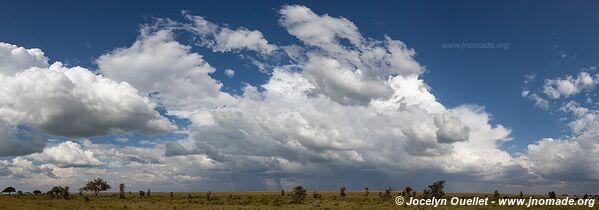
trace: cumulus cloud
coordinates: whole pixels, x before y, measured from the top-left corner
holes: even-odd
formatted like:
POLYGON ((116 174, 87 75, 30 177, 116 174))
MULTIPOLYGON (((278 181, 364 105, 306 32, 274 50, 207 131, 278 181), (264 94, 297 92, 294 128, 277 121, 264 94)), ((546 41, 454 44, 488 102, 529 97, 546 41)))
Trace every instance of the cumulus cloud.
POLYGON ((40 49, 34 48, 28 49, 14 45, 6 43, 0 42, 0 73, 9 75, 13 75, 26 69, 33 67, 38 67, 42 68, 48 66, 48 59, 40 49))
MULTIPOLYGON (((572 134, 565 137, 559 138, 544 138, 534 143, 527 146, 527 152, 517 157, 521 164, 542 178, 549 180, 554 180, 564 182, 582 183, 587 182, 593 182, 599 180, 598 171, 599 143, 599 111, 592 108, 585 107, 575 101, 576 98, 570 98, 574 100, 564 101, 557 110, 571 115, 571 121, 567 124, 572 134)), ((543 92, 551 99, 557 101, 574 96, 584 91, 591 91, 597 84, 598 75, 592 75, 586 71, 582 71, 575 77, 567 74, 564 78, 546 79, 543 86, 543 92)), ((526 90, 521 94, 525 97, 531 98, 539 106, 548 109, 548 100, 542 98, 526 90)), ((589 188, 584 186, 579 186, 579 188, 589 188)))
POLYGON ((235 71, 231 69, 225 69, 224 73, 227 77, 231 78, 235 75, 235 71))
POLYGON ((553 99, 557 99, 561 97, 569 97, 577 94, 583 91, 593 89, 599 82, 599 74, 592 75, 588 72, 582 71, 576 77, 569 75, 563 78, 549 79, 545 80, 545 83, 543 87, 543 92, 548 96, 553 99))
POLYGON ((47 163, 53 164, 59 167, 87 167, 98 166, 102 164, 96 157, 95 159, 94 153, 90 151, 82 149, 81 145, 71 141, 66 141, 55 146, 49 147, 44 149, 42 153, 33 154, 32 157, 36 160, 47 163))
POLYGON ((547 110, 549 107, 549 102, 548 100, 543 98, 537 94, 535 93, 530 93, 530 91, 528 90, 524 90, 521 92, 521 96, 528 99, 533 101, 535 105, 536 106, 542 109, 547 110))
POLYGON ((224 52, 242 50, 252 50, 266 55, 271 54, 277 49, 277 46, 271 44, 266 40, 261 32, 257 30, 250 30, 246 28, 231 29, 227 27, 221 26, 208 21, 204 17, 198 16, 194 16, 184 12, 185 17, 189 20, 193 21, 193 26, 189 29, 202 37, 200 44, 210 48, 217 52, 224 52))
POLYGON ((281 16, 280 23, 289 33, 299 39, 307 46, 303 49, 298 46, 287 47, 287 51, 292 53, 289 57, 303 67, 304 72, 317 86, 316 91, 326 95, 339 103, 364 105, 375 99, 386 99, 394 93, 388 85, 383 82, 391 77, 397 75, 407 76, 420 75, 425 69, 414 59, 415 51, 407 47, 403 42, 386 37, 383 41, 364 38, 352 22, 342 17, 338 18, 327 15, 318 15, 305 6, 290 5, 278 10, 281 16))
POLYGON ((182 112, 203 108, 212 108, 230 103, 235 98, 220 91, 222 84, 208 76, 216 70, 203 60, 202 56, 196 53, 190 52, 191 47, 183 45, 174 40, 172 31, 167 29, 155 31, 150 28, 144 28, 138 40, 131 47, 117 49, 107 54, 100 56, 96 61, 102 73, 115 80, 128 82, 144 94, 148 94, 168 108, 171 113, 186 115, 182 112))
POLYGON ((25 124, 48 134, 64 136, 90 136, 137 131, 152 134, 172 131, 174 127, 169 121, 161 117, 159 113, 154 110, 156 106, 146 98, 139 95, 136 89, 126 83, 118 83, 80 67, 68 68, 59 63, 55 63, 47 68, 33 68, 20 72, 13 76, 0 74, 0 81, 3 85, 0 89, 0 118, 15 124, 25 124))

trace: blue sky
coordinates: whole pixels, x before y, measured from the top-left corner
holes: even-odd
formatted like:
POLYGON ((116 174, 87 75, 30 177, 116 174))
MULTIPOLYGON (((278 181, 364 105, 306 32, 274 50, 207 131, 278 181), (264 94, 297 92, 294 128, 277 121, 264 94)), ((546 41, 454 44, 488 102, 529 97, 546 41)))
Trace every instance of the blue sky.
MULTIPOLYGON (((115 73, 98 66, 98 58, 103 55, 115 55, 118 48, 128 48, 135 42, 143 39, 140 33, 142 26, 156 24, 156 18, 167 18, 175 22, 192 24, 181 12, 201 17, 223 28, 258 30, 269 44, 278 46, 301 45, 308 42, 299 36, 291 36, 288 28, 282 26, 280 10, 285 5, 302 4, 318 15, 344 18, 354 23, 364 39, 385 40, 385 36, 401 41, 416 52, 414 58, 424 69, 420 75, 438 102, 450 110, 466 104, 481 106, 491 119, 486 125, 501 125, 512 132, 506 137, 512 141, 496 141, 500 149, 514 155, 527 152, 527 147, 543 138, 569 139, 582 134, 571 131, 569 123, 581 117, 559 110, 572 100, 591 110, 597 108, 594 102, 584 104, 586 99, 596 100, 592 87, 584 90, 582 94, 550 101, 549 107, 539 107, 529 98, 522 95, 524 89, 548 98, 542 89, 546 79, 563 78, 586 70, 594 75, 592 67, 597 65, 599 28, 593 26, 599 19, 595 9, 599 3, 584 1, 572 1, 567 4, 549 1, 513 1, 509 2, 469 1, 387 1, 376 2, 352 1, 258 1, 177 1, 173 2, 121 1, 74 2, 68 1, 41 2, 27 1, 0 2, 0 41, 21 47, 41 49, 50 60, 49 65, 58 60, 68 67, 81 66, 95 73, 130 83, 142 93, 144 89, 129 80, 113 77, 115 73), (441 46, 449 43, 491 43, 508 45, 506 49, 448 49, 441 46), (536 75, 533 81, 525 83, 526 75, 536 75)), ((209 76, 223 85, 221 90, 234 96, 243 96, 246 85, 254 86, 263 91, 273 76, 273 68, 262 72, 244 56, 266 60, 273 66, 285 64, 293 59, 286 56, 262 57, 261 53, 250 50, 245 51, 221 52, 194 42, 204 38, 185 30, 173 31, 176 42, 190 47, 192 53, 197 53, 216 70, 209 76), (224 74, 225 69, 233 69, 236 73, 231 78, 224 74)), ((149 135, 134 129, 130 132, 97 136, 85 136, 79 139, 91 138, 93 142, 127 146, 152 147, 157 144, 167 144, 172 141, 182 141, 187 136, 197 135, 189 133, 194 120, 188 115, 167 113, 179 111, 164 101, 156 101, 165 105, 157 109, 161 115, 179 127, 178 131, 149 135), (125 142, 114 142, 119 137, 131 138, 125 142), (148 139, 155 143, 146 145, 148 139)), ((48 134, 63 142, 72 137, 48 134)), ((199 141, 188 152, 192 153, 203 144, 199 141)))

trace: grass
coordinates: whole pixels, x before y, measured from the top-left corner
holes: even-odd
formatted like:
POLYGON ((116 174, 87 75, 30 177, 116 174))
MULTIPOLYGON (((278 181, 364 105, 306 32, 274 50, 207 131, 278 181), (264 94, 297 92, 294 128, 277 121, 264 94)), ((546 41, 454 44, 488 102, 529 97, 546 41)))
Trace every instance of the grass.
MULTIPOLYGON (((152 192, 151 197, 141 197, 136 193, 126 193, 126 199, 118 199, 118 193, 102 193, 97 197, 92 194, 72 194, 73 199, 52 199, 48 195, 0 196, 0 209, 21 209, 25 210, 32 209, 48 210, 55 209, 180 209, 298 209, 434 209, 430 207, 397 206, 392 199, 378 198, 379 192, 371 191, 367 198, 364 192, 347 192, 347 196, 341 197, 338 192, 318 192, 323 198, 315 199, 312 192, 308 192, 304 204, 292 204, 292 195, 281 196, 281 192, 213 192, 209 201, 206 193, 174 193, 172 198, 169 193, 152 192), (85 197, 89 197, 90 201, 85 201, 85 197)), ((456 206, 443 206, 436 209, 565 209, 591 209, 586 206, 551 207, 547 206, 529 208, 512 206, 508 207, 494 206, 476 206, 472 207, 456 206)), ((486 196, 493 197, 492 193, 449 193, 444 197, 449 198, 453 196, 465 197, 486 196)), ((510 197, 517 197, 517 195, 506 195, 510 197)), ((398 194, 394 191, 393 198, 398 194)))

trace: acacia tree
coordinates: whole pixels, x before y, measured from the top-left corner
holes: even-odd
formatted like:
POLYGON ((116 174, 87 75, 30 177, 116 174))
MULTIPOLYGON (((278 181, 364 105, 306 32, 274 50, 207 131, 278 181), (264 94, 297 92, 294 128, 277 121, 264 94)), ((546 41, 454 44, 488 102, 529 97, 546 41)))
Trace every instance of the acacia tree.
POLYGON ((11 193, 16 192, 16 189, 13 187, 10 186, 6 188, 1 192, 6 193, 8 193, 10 195, 11 193))
POLYGON ((34 195, 38 195, 43 193, 39 190, 34 190, 33 193, 34 195))
POLYGON ((423 193, 424 193, 425 198, 430 198, 434 197, 436 198, 440 198, 445 194, 443 190, 445 182, 445 180, 442 180, 434 182, 431 186, 430 184, 428 187, 428 189, 425 189, 423 193))
POLYGON ((119 198, 121 199, 125 199, 125 185, 124 183, 120 183, 119 186, 119 198))
POLYGON ((97 196, 101 191, 107 191, 105 190, 111 189, 111 187, 106 181, 101 178, 98 178, 94 180, 88 182, 85 187, 81 188, 80 191, 84 191, 95 192, 93 193, 97 196))

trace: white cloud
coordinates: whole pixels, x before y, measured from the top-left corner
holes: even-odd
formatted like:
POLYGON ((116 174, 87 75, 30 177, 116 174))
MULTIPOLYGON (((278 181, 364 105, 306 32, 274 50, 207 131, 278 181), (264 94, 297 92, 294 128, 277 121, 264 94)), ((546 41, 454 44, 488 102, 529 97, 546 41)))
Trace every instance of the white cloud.
POLYGON ((53 135, 70 136, 90 136, 137 131, 151 134, 172 131, 174 128, 169 121, 163 118, 154 110, 155 105, 146 98, 139 96, 137 90, 126 83, 118 83, 102 76, 96 75, 88 70, 80 67, 68 68, 59 63, 55 63, 48 68, 33 68, 20 72, 13 76, 0 74, 0 83, 4 84, 0 88, 0 117, 10 123, 27 125, 39 130, 53 135))
POLYGON ((49 147, 44 149, 43 152, 30 155, 35 159, 33 160, 41 161, 47 163, 53 164, 59 167, 89 167, 103 165, 94 155, 92 151, 82 149, 81 145, 78 144, 71 141, 67 141, 51 147, 49 147))
POLYGON ((544 93, 548 96, 553 99, 557 99, 561 97, 565 97, 566 98, 577 94, 582 91, 589 90, 593 89, 599 82, 599 74, 591 75, 590 73, 582 71, 575 77, 568 75, 564 78, 549 79, 545 80, 544 89, 544 93))
POLYGON ((117 49, 107 54, 101 56, 96 60, 102 73, 115 80, 128 82, 144 94, 150 94, 162 104, 167 107, 170 113, 182 115, 188 115, 182 112, 203 108, 209 109, 227 104, 234 100, 232 96, 220 91, 222 84, 208 75, 216 70, 202 59, 201 55, 190 52, 190 46, 183 45, 175 41, 171 30, 162 30, 154 31, 150 28, 144 28, 138 40, 131 47, 117 49))
MULTIPOLYGON (((487 178, 515 165, 510 154, 499 149, 497 144, 509 138, 510 130, 498 125, 490 125, 490 116, 479 106, 464 106, 448 109, 438 102, 420 75, 425 69, 413 59, 415 52, 400 41, 388 39, 381 41, 363 38, 352 23, 345 19, 317 15, 307 8, 299 6, 288 6, 281 10, 281 24, 306 45, 295 45, 297 54, 289 55, 295 64, 275 66, 270 79, 262 86, 263 92, 257 92, 258 87, 246 86, 242 96, 234 98, 220 91, 221 85, 208 75, 215 71, 198 54, 190 52, 190 48, 175 41, 170 29, 142 30, 142 34, 131 47, 119 49, 100 57, 97 61, 103 73, 120 81, 127 81, 146 93, 158 92, 158 100, 169 110, 193 122, 186 130, 190 138, 163 144, 164 157, 159 157, 161 163, 170 159, 200 156, 211 161, 204 177, 196 171, 186 171, 186 175, 202 177, 201 181, 220 170, 230 171, 234 177, 245 176, 283 184, 285 175, 299 177, 305 176, 304 170, 335 166, 354 172, 362 168, 373 169, 380 172, 434 170, 444 173, 464 173, 487 178), (339 39, 349 39, 351 47, 346 47, 339 39), (188 101, 195 106, 182 106, 178 104, 188 101), (180 86, 189 80, 202 82, 190 82, 190 86, 180 86), (315 31, 303 31, 303 26, 315 31), (274 174, 266 178, 259 174, 274 174)), ((197 33, 211 33, 219 27, 210 22, 196 23, 197 33)), ((332 170, 320 170, 322 174, 332 174, 332 170)), ((220 180, 228 180, 227 176, 218 176, 220 180)), ((139 178, 151 181, 157 177, 139 178)))
POLYGON ((186 18, 194 22, 193 27, 189 29, 202 37, 202 41, 200 44, 211 48, 217 52, 227 52, 245 49, 255 51, 266 55, 271 54, 277 49, 277 46, 271 44, 265 39, 260 31, 256 30, 251 30, 244 28, 232 29, 220 26, 208 21, 203 17, 199 16, 195 16, 185 13, 186 18))
POLYGON ((291 53, 289 57, 297 62, 309 77, 316 84, 317 92, 327 95, 339 103, 364 105, 375 99, 386 99, 394 93, 385 81, 394 75, 408 76, 420 75, 425 69, 414 59, 415 51, 408 48, 403 42, 386 37, 383 41, 364 38, 352 22, 344 18, 338 18, 327 15, 319 16, 306 7, 297 5, 283 7, 279 12, 281 16, 280 23, 291 34, 303 42, 307 47, 302 50, 298 49, 299 46, 287 47, 287 52, 291 53))
POLYGON ((235 75, 235 71, 231 69, 225 69, 224 73, 227 77, 231 78, 235 75))
POLYGON ((33 67, 38 67, 42 68, 48 66, 48 59, 41 50, 36 48, 28 49, 14 45, 6 43, 0 42, 0 73, 9 75, 13 75, 26 69, 33 67))

